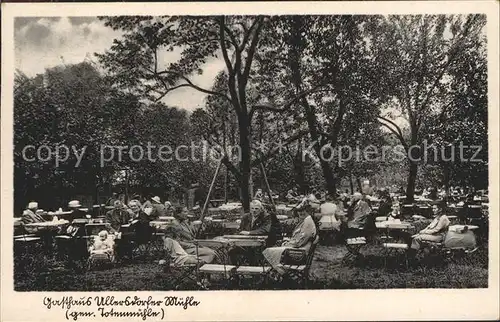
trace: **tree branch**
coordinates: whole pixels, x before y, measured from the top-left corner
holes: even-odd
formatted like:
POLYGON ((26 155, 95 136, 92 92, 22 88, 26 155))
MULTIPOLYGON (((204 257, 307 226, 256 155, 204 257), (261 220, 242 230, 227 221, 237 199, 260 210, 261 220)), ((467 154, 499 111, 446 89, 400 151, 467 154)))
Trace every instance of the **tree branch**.
MULTIPOLYGON (((166 84, 162 78, 161 75, 168 74, 173 75, 182 79, 187 83, 185 84, 181 84, 188 86, 206 94, 218 96, 223 98, 232 103, 231 99, 225 94, 221 92, 218 92, 205 89, 198 86, 193 83, 190 79, 183 75, 177 72, 169 71, 162 71, 152 75, 155 76, 159 79, 161 79, 165 86, 166 84)), ((184 87, 186 86, 181 86, 184 87)))
POLYGON ((225 42, 225 27, 224 29, 225 19, 222 15, 219 19, 218 24, 219 22, 220 43, 221 49, 225 63, 229 73, 229 77, 232 77, 234 70, 233 70, 231 62, 229 58, 228 53, 225 42))
MULTIPOLYGON (((245 64, 244 70, 242 76, 242 83, 243 81, 242 87, 245 88, 248 81, 250 71, 253 59, 256 49, 256 48, 259 38, 260 33, 264 24, 263 23, 264 18, 260 17, 256 19, 257 21, 257 27, 255 31, 248 51, 247 58, 245 64)), ((251 33, 251 29, 250 32, 248 33, 251 33)))
POLYGON ((250 111, 249 116, 250 120, 251 120, 256 110, 263 110, 272 111, 278 113, 286 112, 290 107, 301 99, 304 98, 312 93, 316 91, 325 85, 321 84, 314 87, 307 91, 301 93, 297 95, 279 108, 267 105, 254 105, 250 111))
POLYGON ((241 24, 243 27, 244 33, 245 31, 244 37, 241 44, 239 48, 238 47, 239 52, 243 52, 244 48, 245 48, 247 43, 249 39, 253 29, 257 23, 259 19, 255 19, 249 29, 242 23, 241 24))
POLYGON ((309 134, 309 130, 302 130, 286 139, 285 142, 280 143, 277 147, 268 151, 265 155, 261 155, 261 157, 256 159, 252 161, 251 166, 255 166, 262 162, 266 162, 271 156, 275 154, 282 149, 282 148, 287 146, 293 142, 309 134))
POLYGON ((378 116, 376 117, 379 118, 379 124, 380 124, 390 130, 400 141, 404 147, 407 152, 409 148, 409 147, 402 134, 402 132, 399 126, 392 121, 384 117, 378 116), (386 122, 387 122, 395 127, 395 129, 394 129, 387 124, 380 121, 382 120, 386 122))
POLYGON ((427 92, 425 96, 426 97, 424 101, 420 107, 421 112, 418 118, 417 123, 417 127, 419 127, 427 105, 431 97, 434 90, 444 75, 446 71, 450 65, 455 59, 459 51, 459 46, 462 41, 466 38, 469 30, 472 24, 475 19, 474 15, 473 18, 469 18, 463 31, 460 38, 453 44, 448 52, 448 59, 441 69, 431 87, 427 92))

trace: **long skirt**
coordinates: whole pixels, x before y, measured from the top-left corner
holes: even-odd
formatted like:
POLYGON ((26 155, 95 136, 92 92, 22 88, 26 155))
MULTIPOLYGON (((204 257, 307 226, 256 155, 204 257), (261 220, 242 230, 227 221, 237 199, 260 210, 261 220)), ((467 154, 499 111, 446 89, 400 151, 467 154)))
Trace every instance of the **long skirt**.
POLYGON ((422 234, 418 234, 418 235, 414 237, 411 244, 411 248, 416 250, 420 249, 422 240, 423 241, 435 242, 437 243, 442 242, 444 238, 440 233, 440 235, 422 234))
POLYGON ((181 266, 187 264, 194 264, 198 263, 197 256, 188 254, 181 246, 178 242, 170 238, 164 238, 164 248, 167 252, 175 265, 181 266))
POLYGON ((211 248, 199 246, 197 251, 196 247, 192 247, 185 249, 186 253, 194 256, 198 255, 198 258, 203 262, 208 264, 213 262, 216 255, 214 250, 210 249, 211 248))
MULTIPOLYGON (((282 246, 280 247, 274 247, 266 248, 262 253, 267 262, 271 265, 275 271, 282 275, 286 274, 286 270, 280 264, 282 255, 284 251, 288 248, 293 248, 295 247, 286 246, 282 246)), ((303 249, 307 251, 307 249, 305 248, 295 248, 298 249, 303 249)))

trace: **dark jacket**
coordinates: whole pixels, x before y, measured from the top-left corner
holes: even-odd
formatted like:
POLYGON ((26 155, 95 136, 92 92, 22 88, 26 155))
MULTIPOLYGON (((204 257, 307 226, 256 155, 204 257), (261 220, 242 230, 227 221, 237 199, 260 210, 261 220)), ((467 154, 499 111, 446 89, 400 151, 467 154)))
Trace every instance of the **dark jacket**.
POLYGON ((127 224, 128 223, 130 218, 130 214, 124 209, 115 209, 108 211, 106 214, 106 220, 111 226, 113 230, 118 231, 120 230, 121 225, 127 224))
POLYGON ((153 231, 152 227, 149 225, 150 219, 149 217, 144 211, 140 210, 138 214, 132 219, 138 221, 133 224, 133 225, 136 237, 135 238, 136 243, 140 244, 144 244, 150 241, 151 236, 153 231))
POLYGON ((379 217, 380 216, 388 216, 392 211, 392 206, 390 202, 386 200, 385 200, 381 202, 377 213, 379 217))
POLYGON ((255 220, 252 225, 252 215, 248 213, 248 214, 243 215, 240 225, 240 231, 248 231, 252 235, 268 235, 267 245, 275 245, 277 240, 281 238, 281 226, 275 215, 265 212, 259 216, 255 220))
POLYGON ((76 209, 72 211, 72 212, 69 216, 69 222, 71 223, 73 220, 78 219, 85 219, 87 214, 88 213, 84 211, 79 209, 76 209))

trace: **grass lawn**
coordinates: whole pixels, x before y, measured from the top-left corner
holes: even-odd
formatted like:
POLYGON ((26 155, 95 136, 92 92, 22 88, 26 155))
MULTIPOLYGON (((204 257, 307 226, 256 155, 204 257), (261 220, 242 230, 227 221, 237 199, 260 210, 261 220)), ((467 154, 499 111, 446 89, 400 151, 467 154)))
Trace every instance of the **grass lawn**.
MULTIPOLYGON (((487 249, 481 249, 465 263, 444 261, 440 260, 430 262, 422 261, 418 265, 407 268, 400 265, 403 261, 391 258, 386 266, 379 249, 374 246, 369 246, 363 251, 364 257, 361 261, 346 263, 341 260, 347 251, 345 246, 339 245, 329 246, 319 245, 316 252, 310 272, 311 279, 310 288, 319 289, 376 289, 399 288, 484 288, 488 287, 487 249)), ((137 291, 170 290, 174 288, 172 276, 168 273, 163 272, 157 260, 152 259, 126 263, 121 264, 113 268, 93 270, 79 273, 71 269, 64 268, 60 263, 44 258, 39 261, 44 265, 34 265, 29 275, 23 274, 15 274, 15 291, 137 291)), ((185 284, 179 285, 179 289, 189 289, 193 285, 185 284)), ((284 288, 280 285, 275 285, 268 288, 284 288)))

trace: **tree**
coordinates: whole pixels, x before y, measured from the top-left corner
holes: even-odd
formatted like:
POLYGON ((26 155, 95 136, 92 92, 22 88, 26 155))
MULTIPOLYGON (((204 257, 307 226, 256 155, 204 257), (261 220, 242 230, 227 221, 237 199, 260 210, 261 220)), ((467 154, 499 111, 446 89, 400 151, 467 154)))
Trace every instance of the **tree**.
POLYGON ((375 58, 375 64, 380 67, 379 95, 381 100, 385 102, 384 107, 398 111, 406 120, 409 126, 409 137, 404 137, 402 128, 389 117, 382 115, 378 117, 380 122, 396 136, 404 147, 408 156, 409 169, 406 192, 407 201, 413 201, 418 168, 418 161, 412 161, 421 158, 421 149, 425 136, 424 126, 447 109, 450 104, 450 87, 453 77, 450 71, 464 53, 476 43, 476 39, 481 35, 485 22, 485 15, 450 16, 438 15, 415 15, 413 16, 391 16, 375 21, 368 27, 371 31, 370 43, 373 48, 375 58))
MULTIPOLYGON (((111 75, 115 76, 116 84, 133 87, 135 91, 150 99, 159 100, 169 93, 179 88, 192 88, 209 95, 217 96, 227 101, 237 116, 241 159, 238 165, 237 177, 240 184, 241 196, 244 209, 248 210, 250 197, 249 184, 252 154, 251 130, 252 118, 256 109, 247 93, 255 55, 259 48, 261 35, 268 24, 268 18, 263 16, 253 17, 243 17, 235 16, 229 17, 220 16, 216 17, 102 17, 106 25, 125 32, 123 39, 115 41, 113 46, 104 55, 98 55, 100 61, 111 75), (194 73, 202 73, 204 64, 210 57, 220 57, 224 60, 227 74, 227 88, 223 91, 215 91, 198 87, 190 78, 194 73), (165 64, 159 56, 161 50, 172 51, 181 48, 180 57, 176 62, 165 64)), ((309 93, 301 93, 290 102, 286 102, 274 109, 285 109, 299 98, 309 93)), ((229 160, 224 159, 225 164, 230 167, 229 160)))
POLYGON ((273 47, 262 55, 257 55, 257 62, 263 66, 264 71, 260 77, 263 84, 260 89, 272 101, 287 95, 287 88, 293 88, 294 92, 288 95, 295 95, 306 92, 311 94, 301 97, 294 104, 295 109, 291 111, 295 124, 305 122, 310 138, 318 162, 322 170, 326 189, 331 194, 335 194, 340 170, 334 163, 338 157, 330 154, 350 135, 345 131, 348 117, 356 123, 356 129, 371 119, 357 116, 367 114, 378 109, 370 94, 375 83, 371 81, 368 47, 365 42, 363 25, 372 18, 349 16, 285 16, 273 20, 276 40, 273 47))
POLYGON ((87 63, 74 65, 62 66, 46 70, 44 74, 30 78, 18 73, 16 77, 14 97, 14 155, 16 167, 15 173, 16 209, 22 208, 29 199, 45 200, 47 206, 58 206, 79 194, 84 193, 97 198, 99 187, 113 175, 114 169, 110 167, 100 168, 100 145, 112 144, 116 126, 119 97, 95 67, 87 63), (26 150, 29 158, 35 158, 34 162, 23 158, 23 149, 31 144, 36 149, 45 145, 42 156, 43 160, 37 159, 34 150, 26 150), (60 149, 60 158, 68 157, 57 165, 53 155, 48 155, 47 148, 54 152, 56 147, 65 145, 70 151, 60 149), (84 152, 81 162, 77 165, 77 159, 72 151, 73 147, 84 152))

